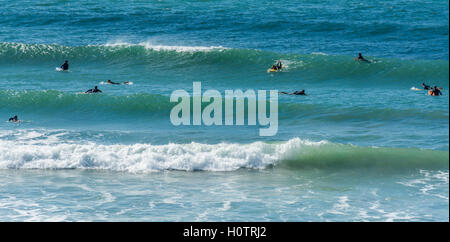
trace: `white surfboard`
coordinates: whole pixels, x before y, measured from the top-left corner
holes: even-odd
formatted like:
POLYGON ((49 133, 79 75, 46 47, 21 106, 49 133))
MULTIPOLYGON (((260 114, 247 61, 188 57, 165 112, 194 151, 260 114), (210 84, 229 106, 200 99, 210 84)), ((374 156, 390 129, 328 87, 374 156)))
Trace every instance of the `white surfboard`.
POLYGON ((411 90, 416 91, 421 91, 426 90, 422 88, 422 89, 414 87, 411 87, 411 90))
POLYGON ((63 70, 62 68, 58 67, 56 67, 55 70, 61 72, 68 72, 68 70, 63 70))

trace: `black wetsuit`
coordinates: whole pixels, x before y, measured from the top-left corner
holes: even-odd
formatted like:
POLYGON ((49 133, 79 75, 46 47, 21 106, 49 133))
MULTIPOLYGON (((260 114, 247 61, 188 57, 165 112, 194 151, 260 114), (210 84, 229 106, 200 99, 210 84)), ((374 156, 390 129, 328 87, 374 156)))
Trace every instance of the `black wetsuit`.
POLYGON ((66 70, 70 69, 69 68, 69 64, 67 63, 65 63, 61 65, 61 69, 66 70))
POLYGON ((430 86, 426 85, 423 86, 424 90, 429 90, 432 88, 430 86))
POLYGON ((17 122, 18 120, 17 116, 11 118, 9 118, 9 122, 17 122))
POLYGON ((292 93, 282 92, 279 93, 281 94, 296 95, 306 95, 305 91, 296 91, 292 93))
POLYGON ((295 95, 306 95, 304 91, 296 91, 291 94, 295 95))
POLYGON ((370 61, 361 56, 358 56, 357 60, 359 61, 368 62, 369 64, 370 61))
POLYGON ((436 97, 437 96, 442 95, 442 93, 438 88, 434 88, 432 91, 436 97))
POLYGON ((92 88, 94 89, 90 89, 84 93, 101 93, 102 91, 97 88, 92 88))

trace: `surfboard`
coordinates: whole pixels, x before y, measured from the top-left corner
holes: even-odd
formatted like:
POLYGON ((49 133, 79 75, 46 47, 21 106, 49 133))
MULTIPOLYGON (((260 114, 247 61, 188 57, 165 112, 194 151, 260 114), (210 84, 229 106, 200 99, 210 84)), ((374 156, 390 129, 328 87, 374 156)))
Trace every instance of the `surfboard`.
POLYGON ((63 70, 62 68, 58 67, 54 68, 56 69, 56 71, 64 72, 65 71, 69 71, 67 70, 63 70))
MULTIPOLYGON (((412 87, 411 86, 411 90, 416 91, 429 91, 427 89, 412 87)), ((441 87, 436 88, 442 91, 444 89, 441 87)))
POLYGON ((266 71, 269 72, 279 72, 282 70, 277 70, 270 68, 266 71))
POLYGON ((18 124, 16 123, 21 123, 24 121, 20 120, 14 121, 9 121, 9 120, 5 122, 9 123, 13 123, 18 124))
POLYGON ((422 88, 422 89, 414 87, 411 87, 411 90, 416 91, 423 91, 426 90, 422 88))

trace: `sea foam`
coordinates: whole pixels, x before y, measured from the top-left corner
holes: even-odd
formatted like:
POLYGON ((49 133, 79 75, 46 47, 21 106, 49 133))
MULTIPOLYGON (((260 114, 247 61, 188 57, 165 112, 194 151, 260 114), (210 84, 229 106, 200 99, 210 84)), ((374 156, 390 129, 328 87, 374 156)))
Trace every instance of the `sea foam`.
POLYGON ((10 136, 8 140, 0 139, 0 169, 84 169, 105 170, 141 173, 168 170, 195 171, 234 171, 240 169, 263 169, 280 166, 290 169, 354 169, 358 168, 390 170, 402 170, 423 168, 430 169, 448 169, 448 161, 449 153, 445 151, 439 151, 415 149, 364 147, 321 141, 317 142, 301 139, 297 137, 283 142, 255 142, 246 144, 234 143, 205 144, 195 142, 184 144, 173 143, 158 145, 145 143, 127 144, 98 144, 94 142, 83 143, 69 142, 60 140, 60 134, 51 135, 46 139, 34 132, 29 134, 29 138, 13 140, 10 136))

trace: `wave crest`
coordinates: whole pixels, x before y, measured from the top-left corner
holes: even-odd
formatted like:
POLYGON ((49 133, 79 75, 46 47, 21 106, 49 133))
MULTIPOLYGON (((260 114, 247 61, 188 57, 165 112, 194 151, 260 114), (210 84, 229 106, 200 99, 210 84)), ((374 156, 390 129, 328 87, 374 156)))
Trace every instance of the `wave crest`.
POLYGON ((0 169, 85 169, 106 170, 130 172, 148 172, 168 170, 195 171, 232 171, 240 169, 262 169, 279 166, 291 169, 343 169, 366 168, 389 169, 448 168, 449 153, 444 151, 409 149, 363 147, 331 143, 326 141, 315 142, 295 138, 288 141, 279 143, 270 143, 258 142, 247 144, 228 143, 212 144, 203 144, 199 143, 155 145, 147 144, 119 145, 85 144, 72 144, 64 143, 48 145, 38 145, 5 141, 1 141, 0 150, 0 169))
POLYGON ((160 70, 166 68, 178 68, 187 69, 204 65, 211 66, 216 66, 221 69, 244 70, 260 70, 264 74, 268 68, 277 60, 281 59, 285 65, 287 72, 301 74, 304 79, 325 80, 334 80, 338 79, 349 80, 358 80, 372 78, 379 82, 383 80, 390 83, 406 82, 410 83, 415 80, 448 80, 448 61, 440 60, 409 60, 391 59, 373 60, 372 64, 354 62, 353 57, 346 56, 328 55, 324 53, 302 54, 285 54, 253 49, 236 49, 219 46, 177 46, 157 45, 147 42, 132 44, 124 42, 115 42, 102 45, 70 46, 39 44, 7 43, 2 42, 0 46, 0 63, 10 64, 15 63, 32 63, 41 64, 46 62, 57 65, 65 59, 84 64, 96 64, 101 63, 114 65, 120 62, 123 67, 145 64, 160 70))

